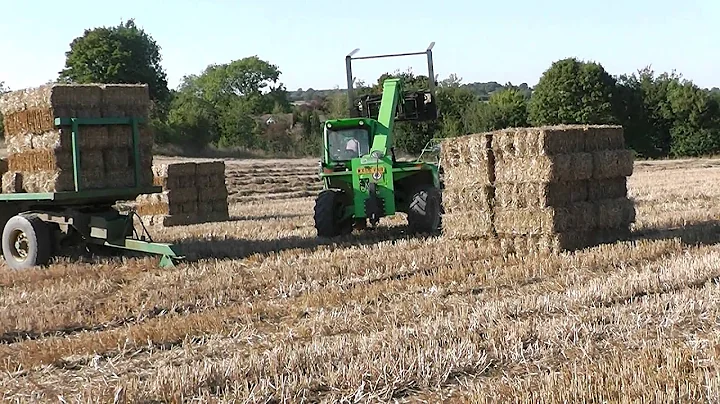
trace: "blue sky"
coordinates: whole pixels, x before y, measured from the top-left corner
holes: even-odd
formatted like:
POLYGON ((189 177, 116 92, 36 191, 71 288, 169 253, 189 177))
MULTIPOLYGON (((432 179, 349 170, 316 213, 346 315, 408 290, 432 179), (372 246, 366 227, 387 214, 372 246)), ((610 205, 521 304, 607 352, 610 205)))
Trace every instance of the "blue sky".
MULTIPOLYGON (((442 79, 455 72, 464 82, 490 81, 534 84, 554 60, 571 56, 599 62, 612 74, 631 73, 649 64, 657 72, 675 70, 702 87, 720 86, 720 53, 717 47, 720 36, 720 3, 716 0, 627 0, 586 1, 552 0, 548 2, 519 1, 473 2, 468 0, 362 1, 331 0, 283 1, 177 0, 173 1, 127 0, 120 3, 80 0, 63 2, 61 7, 48 0, 0 0, 0 79, 13 89, 38 85, 57 77, 70 42, 87 28, 114 25, 131 18, 152 35, 162 48, 163 63, 171 87, 175 88, 184 74, 200 73, 210 63, 223 63, 255 54, 279 66, 282 80, 290 91, 299 88, 330 88, 344 85, 344 56, 355 48, 361 48, 359 55, 423 51, 431 41, 435 41, 434 55, 435 69, 442 79)), ((383 72, 410 68, 419 73, 426 71, 423 55, 399 58, 357 61, 353 67, 357 78, 373 82, 383 72)))

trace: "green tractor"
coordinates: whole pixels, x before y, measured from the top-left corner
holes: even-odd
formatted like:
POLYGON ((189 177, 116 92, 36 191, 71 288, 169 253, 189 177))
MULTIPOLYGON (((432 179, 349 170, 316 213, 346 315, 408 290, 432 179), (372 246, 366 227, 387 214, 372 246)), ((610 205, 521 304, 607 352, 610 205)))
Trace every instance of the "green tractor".
POLYGON ((393 129, 396 121, 427 121, 437 119, 438 111, 435 100, 435 78, 433 73, 432 54, 433 42, 424 52, 358 57, 354 59, 363 59, 426 54, 428 63, 429 91, 404 91, 402 80, 393 78, 384 80, 382 94, 364 96, 356 104, 353 99, 352 56, 360 49, 356 49, 346 57, 349 110, 350 118, 328 120, 324 122, 323 137, 324 152, 320 165, 320 176, 323 182, 323 189, 317 197, 314 210, 315 227, 319 237, 334 237, 349 234, 355 229, 366 229, 368 220, 373 229, 382 217, 394 216, 398 211, 407 214, 408 229, 414 233, 435 233, 440 231, 442 208, 438 165, 417 159, 412 161, 400 161, 396 159, 393 143, 393 129))

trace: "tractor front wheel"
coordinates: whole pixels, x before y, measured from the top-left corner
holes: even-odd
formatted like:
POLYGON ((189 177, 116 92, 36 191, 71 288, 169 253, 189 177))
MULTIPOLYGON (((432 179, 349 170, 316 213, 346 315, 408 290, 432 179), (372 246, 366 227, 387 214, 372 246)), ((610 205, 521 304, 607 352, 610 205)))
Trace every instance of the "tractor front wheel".
POLYGON ((26 269, 47 264, 51 257, 52 252, 51 245, 52 240, 50 230, 46 223, 34 215, 17 215, 8 220, 3 230, 2 237, 2 250, 5 261, 10 268, 17 270, 26 269))
POLYGON ((418 233, 434 233, 440 230, 441 224, 442 203, 441 194, 438 188, 431 185, 421 186, 413 195, 407 215, 409 228, 411 232, 418 233))
POLYGON ((318 237, 330 238, 351 233, 353 229, 353 221, 350 219, 343 220, 344 210, 345 208, 342 202, 342 196, 341 191, 327 189, 321 192, 317 197, 314 209, 314 219, 318 237))

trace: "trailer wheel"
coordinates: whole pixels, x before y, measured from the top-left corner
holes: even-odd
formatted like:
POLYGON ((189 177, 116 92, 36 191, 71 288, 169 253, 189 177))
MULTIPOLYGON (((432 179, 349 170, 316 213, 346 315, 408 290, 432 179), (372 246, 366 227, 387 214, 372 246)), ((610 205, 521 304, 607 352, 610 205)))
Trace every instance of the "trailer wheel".
POLYGON ((8 220, 3 230, 2 237, 2 250, 5 261, 10 268, 15 270, 26 269, 47 264, 49 262, 51 254, 51 238, 49 229, 46 223, 34 215, 17 215, 8 220))

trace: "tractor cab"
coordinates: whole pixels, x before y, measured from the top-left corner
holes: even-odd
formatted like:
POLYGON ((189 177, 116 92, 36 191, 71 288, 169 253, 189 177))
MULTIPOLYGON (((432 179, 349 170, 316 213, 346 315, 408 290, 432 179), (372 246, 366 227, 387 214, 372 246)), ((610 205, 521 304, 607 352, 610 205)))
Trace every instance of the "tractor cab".
POLYGON ((324 128, 324 143, 326 146, 326 163, 339 162, 347 162, 354 158, 358 158, 368 154, 369 152, 372 140, 369 128, 363 121, 359 121, 357 126, 344 127, 336 122, 337 125, 342 127, 334 128, 333 121, 329 121, 324 128))

